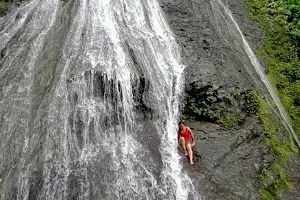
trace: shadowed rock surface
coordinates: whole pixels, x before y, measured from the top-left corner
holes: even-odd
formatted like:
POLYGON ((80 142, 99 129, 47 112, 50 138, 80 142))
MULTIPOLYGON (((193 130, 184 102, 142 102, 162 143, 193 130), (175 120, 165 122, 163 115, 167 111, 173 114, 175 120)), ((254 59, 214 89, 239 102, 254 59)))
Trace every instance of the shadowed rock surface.
POLYGON ((258 187, 257 174, 260 170, 261 163, 265 152, 267 152, 263 138, 261 135, 262 132, 258 120, 253 118, 248 118, 243 126, 238 129, 232 130, 225 130, 218 125, 212 123, 198 122, 185 122, 192 130, 196 138, 196 146, 194 149, 196 162, 195 166, 186 166, 191 177, 193 177, 194 184, 198 187, 205 199, 212 199, 216 200, 229 199, 231 200, 236 199, 259 199, 258 192, 257 193, 258 187))
MULTIPOLYGON (((244 50, 239 37, 232 22, 225 18, 222 12, 214 7, 216 1, 206 0, 184 0, 178 1, 164 0, 160 0, 163 9, 173 31, 177 37, 178 42, 181 44, 184 60, 187 67, 185 72, 186 84, 186 91, 197 89, 199 90, 204 87, 209 86, 218 91, 220 98, 228 95, 236 89, 248 90, 257 87, 249 74, 252 74, 256 82, 260 84, 258 78, 253 70, 247 71, 246 69, 252 68, 252 65, 244 50)), ((249 19, 244 1, 238 0, 233 1, 228 1, 229 6, 237 20, 245 31, 245 35, 255 49, 263 45, 263 35, 257 24, 256 24, 249 19)))

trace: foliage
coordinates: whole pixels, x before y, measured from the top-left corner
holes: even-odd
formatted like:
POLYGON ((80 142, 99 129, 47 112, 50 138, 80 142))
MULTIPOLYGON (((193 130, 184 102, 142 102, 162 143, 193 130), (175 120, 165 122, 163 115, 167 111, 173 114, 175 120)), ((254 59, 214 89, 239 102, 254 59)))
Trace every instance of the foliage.
MULTIPOLYGON (((299 136, 300 130, 300 42, 300 1, 296 0, 248 0, 249 9, 251 18, 261 24, 264 30, 266 37, 266 42, 265 47, 257 52, 265 61, 267 65, 268 76, 275 87, 283 105, 288 113, 294 127, 299 136)), ((262 170, 260 178, 262 185, 260 192, 261 197, 266 200, 270 200, 280 198, 284 190, 291 188, 291 183, 285 170, 285 166, 297 150, 291 137, 289 141, 284 141, 276 134, 281 128, 273 121, 267 103, 260 99, 260 116, 266 136, 266 140, 270 147, 274 160, 270 166, 266 169, 262 170)))
POLYGON ((269 200, 271 200, 282 197, 282 192, 286 190, 286 189, 290 189, 292 188, 292 184, 289 177, 286 172, 282 167, 278 167, 275 163, 271 168, 273 170, 273 174, 272 176, 270 172, 268 177, 261 178, 261 180, 264 184, 265 182, 265 187, 259 191, 260 195, 261 195, 262 199, 269 200), (270 184, 266 184, 266 182, 270 182, 270 184))
POLYGON ((21 0, 0 0, 0 15, 4 14, 7 9, 7 3, 15 3, 23 1, 21 0))
POLYGON ((200 95, 195 93, 190 93, 190 94, 186 96, 185 101, 184 115, 186 119, 193 120, 198 120, 215 121, 220 118, 222 110, 223 109, 216 104, 219 100, 215 91, 211 88, 207 88, 207 89, 203 91, 200 95))
POLYGON ((250 16, 253 20, 258 21, 262 26, 267 38, 264 49, 258 51, 257 54, 264 58, 267 64, 268 75, 272 83, 275 87, 284 106, 289 115, 289 116, 296 131, 300 136, 300 1, 296 0, 248 0, 249 4, 250 16))
POLYGON ((259 110, 259 103, 258 98, 255 92, 253 91, 250 92, 245 94, 244 94, 243 98, 245 101, 246 102, 244 106, 244 111, 250 116, 252 116, 257 115, 257 114, 259 110))
POLYGON ((4 13, 5 12, 7 8, 6 7, 6 3, 4 1, 0 1, 0 15, 4 13))
POLYGON ((279 137, 279 133, 282 127, 279 126, 272 118, 270 106, 271 104, 266 101, 261 95, 257 94, 257 98, 259 106, 259 110, 258 115, 261 121, 264 131, 265 139, 270 148, 270 152, 272 157, 272 162, 265 166, 262 170, 259 176, 261 184, 261 188, 259 192, 263 200, 271 200, 279 198, 282 196, 283 191, 292 187, 292 184, 288 175, 285 169, 290 159, 297 153, 297 149, 291 137, 286 141, 279 137))
POLYGON ((220 123, 222 126, 223 127, 226 129, 228 129, 237 128, 239 123, 239 119, 236 116, 232 115, 226 115, 228 116, 221 117, 220 122, 220 123))
POLYGON ((213 90, 213 89, 209 87, 203 89, 200 91, 194 90, 188 91, 187 90, 188 94, 185 99, 185 106, 183 112, 184 118, 188 120, 200 120, 204 121, 217 122, 221 124, 224 128, 228 129, 237 128, 243 121, 245 117, 244 112, 249 116, 255 116, 258 111, 258 101, 255 95, 254 96, 255 92, 247 91, 249 92, 241 92, 238 90, 230 95, 223 98, 218 97, 217 91, 213 90))

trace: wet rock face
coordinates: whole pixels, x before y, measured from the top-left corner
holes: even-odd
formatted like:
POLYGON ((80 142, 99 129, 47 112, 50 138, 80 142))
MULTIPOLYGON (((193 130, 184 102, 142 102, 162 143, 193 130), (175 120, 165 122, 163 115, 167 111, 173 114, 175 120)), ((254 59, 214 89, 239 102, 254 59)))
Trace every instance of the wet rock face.
POLYGON ((194 183, 199 189, 201 194, 205 199, 220 200, 228 199, 233 200, 254 199, 259 199, 257 174, 261 169, 261 164, 262 158, 266 150, 263 139, 261 136, 261 129, 258 120, 253 118, 248 118, 244 125, 239 130, 225 130, 213 123, 187 122, 186 123, 192 130, 196 139, 196 146, 194 150, 196 157, 196 164, 192 168, 186 167, 191 177, 194 177, 194 183))
MULTIPOLYGON (((183 59, 186 66, 185 75, 185 94, 200 94, 206 88, 212 88, 220 98, 228 96, 238 89, 242 91, 252 90, 257 87, 261 88, 261 84, 246 53, 243 47, 241 39, 233 24, 220 8, 215 4, 216 0, 160 0, 161 6, 182 50, 183 59)), ((258 175, 260 171, 264 156, 267 152, 266 144, 263 140, 261 126, 257 119, 247 118, 243 125, 234 130, 225 130, 216 124, 197 122, 187 122, 187 125, 192 128, 196 137, 196 165, 192 168, 186 163, 187 171, 193 179, 195 185, 205 199, 220 200, 228 199, 232 200, 251 199, 259 199, 258 189, 258 175)), ((264 42, 264 37, 261 30, 257 24, 251 21, 248 16, 247 6, 244 0, 221 1, 229 8, 253 50, 257 49, 263 46, 264 42)), ((183 159, 184 164, 187 160, 183 159)))
MULTIPOLYGON (((252 65, 244 50, 239 36, 233 23, 219 10, 215 6, 217 1, 209 0, 159 0, 171 27, 176 36, 178 41, 181 45, 183 57, 186 67, 185 75, 186 83, 186 91, 197 88, 200 89, 208 85, 217 90, 220 97, 228 95, 237 88, 242 88, 242 90, 248 90, 256 87, 253 80, 249 74, 254 72, 246 68, 252 68, 252 65)), ((231 10, 238 23, 241 24, 241 28, 244 34, 249 41, 251 46, 255 49, 262 46, 264 39, 258 26, 249 19, 244 0, 235 0, 233 1, 224 2, 231 10)))

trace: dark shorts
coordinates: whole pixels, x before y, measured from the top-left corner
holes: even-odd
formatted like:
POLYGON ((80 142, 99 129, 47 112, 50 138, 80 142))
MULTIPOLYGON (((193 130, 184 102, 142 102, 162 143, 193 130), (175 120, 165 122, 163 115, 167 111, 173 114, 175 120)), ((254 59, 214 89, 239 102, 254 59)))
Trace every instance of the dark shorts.
POLYGON ((188 145, 186 144, 191 144, 191 140, 185 140, 185 144, 188 145))
POLYGON ((185 145, 190 144, 191 144, 191 140, 185 140, 185 145))

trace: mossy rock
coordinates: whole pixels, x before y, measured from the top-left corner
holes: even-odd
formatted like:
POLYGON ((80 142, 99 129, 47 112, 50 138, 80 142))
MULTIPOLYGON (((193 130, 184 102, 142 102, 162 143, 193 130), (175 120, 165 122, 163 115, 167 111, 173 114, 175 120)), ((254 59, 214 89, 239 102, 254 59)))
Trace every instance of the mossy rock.
POLYGON ((183 117, 184 119, 194 121, 205 121, 218 123, 226 129, 237 128, 244 121, 247 116, 256 116, 258 112, 259 107, 258 102, 255 91, 246 91, 242 92, 239 90, 237 90, 228 96, 221 98, 218 97, 218 91, 214 90, 210 87, 204 87, 199 90, 194 90, 196 89, 186 91, 185 102, 184 100, 183 117))
POLYGON ((6 2, 2 1, 0 1, 0 15, 4 14, 7 9, 6 2))

